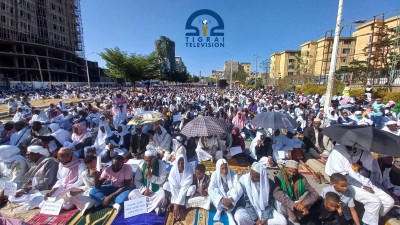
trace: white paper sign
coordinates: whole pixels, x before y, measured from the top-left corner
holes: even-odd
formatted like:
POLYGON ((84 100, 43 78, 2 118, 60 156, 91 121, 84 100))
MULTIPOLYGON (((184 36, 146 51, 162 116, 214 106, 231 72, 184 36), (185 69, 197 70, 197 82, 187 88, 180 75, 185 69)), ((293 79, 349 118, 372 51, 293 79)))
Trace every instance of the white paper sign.
POLYGON ((54 202, 47 200, 49 201, 45 201, 41 209, 40 213, 43 214, 52 215, 56 215, 56 217, 60 213, 63 202, 64 201, 58 201, 54 202))
POLYGON ((178 115, 173 115, 173 122, 181 121, 182 117, 182 115, 180 114, 176 114, 178 115))
POLYGON ((126 201, 124 203, 124 218, 127 218, 142 214, 147 213, 147 206, 146 197, 140 197, 142 198, 137 198, 132 200, 126 201))
POLYGON ((235 147, 231 147, 230 150, 231 156, 233 156, 237 154, 239 154, 243 152, 241 146, 237 146, 235 147))
POLYGON ((6 181, 5 184, 4 195, 7 196, 14 196, 16 194, 17 190, 17 184, 13 182, 6 181))
POLYGON ((281 159, 285 159, 286 157, 286 152, 284 151, 278 151, 278 158, 281 159))

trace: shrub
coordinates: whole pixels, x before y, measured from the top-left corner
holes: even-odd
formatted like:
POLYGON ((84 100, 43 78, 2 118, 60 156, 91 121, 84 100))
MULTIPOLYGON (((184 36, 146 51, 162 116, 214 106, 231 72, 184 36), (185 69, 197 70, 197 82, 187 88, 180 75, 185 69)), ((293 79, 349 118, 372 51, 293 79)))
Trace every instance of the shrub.
POLYGON ((355 97, 360 97, 364 95, 365 95, 365 89, 359 88, 353 89, 353 87, 350 91, 350 96, 355 97))
POLYGON ((387 92, 383 95, 379 97, 383 97, 383 102, 385 102, 385 103, 391 100, 396 101, 394 102, 399 103, 400 101, 400 91, 394 91, 390 92, 387 92))

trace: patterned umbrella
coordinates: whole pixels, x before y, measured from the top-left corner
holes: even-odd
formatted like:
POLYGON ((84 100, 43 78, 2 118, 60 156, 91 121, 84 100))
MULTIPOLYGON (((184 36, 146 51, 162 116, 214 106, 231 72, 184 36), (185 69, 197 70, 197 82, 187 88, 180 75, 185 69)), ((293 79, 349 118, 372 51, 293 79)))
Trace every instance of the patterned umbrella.
POLYGON ((141 113, 139 113, 135 116, 129 121, 128 125, 140 125, 148 123, 152 123, 161 120, 165 119, 164 118, 163 114, 157 111, 145 111, 141 113))
POLYGON ((263 112, 259 114, 253 119, 251 121, 252 124, 258 127, 267 128, 277 129, 288 128, 297 128, 298 126, 297 122, 292 118, 288 115, 280 112, 263 112))
POLYGON ((199 116, 188 123, 184 126, 181 132, 181 134, 182 134, 188 137, 199 137, 208 136, 225 133, 226 131, 226 124, 224 129, 223 124, 223 121, 219 122, 217 118, 206 116, 199 116))

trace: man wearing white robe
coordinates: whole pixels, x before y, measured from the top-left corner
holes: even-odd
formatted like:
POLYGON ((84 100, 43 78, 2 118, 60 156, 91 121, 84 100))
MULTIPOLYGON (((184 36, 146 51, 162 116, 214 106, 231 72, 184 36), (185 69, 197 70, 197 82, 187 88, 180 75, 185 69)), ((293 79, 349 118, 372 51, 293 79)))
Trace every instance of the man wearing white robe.
POLYGON ((385 131, 391 133, 395 135, 400 136, 400 131, 397 127, 397 122, 396 122, 392 120, 387 122, 386 123, 384 128, 382 128, 382 131, 385 131))
POLYGON ((157 159, 157 153, 154 149, 150 149, 145 152, 144 160, 140 163, 135 175, 134 181, 136 189, 132 190, 129 195, 129 199, 131 200, 142 197, 146 197, 147 207, 147 213, 155 210, 157 214, 163 213, 166 204, 164 191, 161 186, 165 183, 167 176, 167 172, 165 163, 161 160, 157 159), (156 172, 156 168, 158 171, 156 172))
POLYGON ((358 161, 362 162, 363 167, 372 172, 372 158, 370 152, 354 149, 348 149, 352 148, 341 145, 336 145, 329 156, 326 164, 325 171, 328 176, 332 175, 334 173, 340 173, 344 175, 355 190, 355 197, 354 199, 364 204, 365 213, 363 215, 362 221, 367 224, 372 225, 378 224, 379 220, 379 215, 383 216, 393 207, 394 203, 393 198, 381 189, 372 184, 370 179, 362 175, 357 171, 352 168, 358 161))
POLYGON ((230 222, 230 224, 234 224, 234 220, 233 217, 232 212, 237 202, 237 201, 230 202, 230 204, 227 204, 232 197, 234 196, 235 186, 237 184, 238 180, 237 174, 229 168, 228 162, 224 159, 219 159, 216 164, 216 171, 212 174, 211 179, 208 190, 209 195, 213 203, 217 210, 217 211, 213 219, 216 221, 220 220, 222 212, 226 213, 230 222))
POLYGON ((156 125, 154 129, 153 141, 153 145, 157 150, 160 155, 161 158, 165 161, 167 161, 168 158, 170 153, 171 139, 171 137, 164 128, 160 125, 156 125))
POLYGON ((192 183, 193 179, 193 170, 190 163, 188 163, 186 157, 181 155, 176 157, 176 159, 173 164, 171 171, 168 177, 168 181, 163 185, 163 189, 171 194, 171 204, 168 208, 172 211, 175 219, 180 220, 182 216, 182 211, 185 204, 188 193, 188 190, 192 183))
POLYGON ((238 208, 235 212, 234 217, 237 224, 244 225, 251 225, 255 224, 260 225, 274 225, 272 224, 281 225, 286 225, 287 222, 284 216, 276 211, 273 207, 272 194, 272 190, 270 190, 270 182, 267 173, 267 168, 261 163, 256 162, 252 164, 250 173, 245 174, 240 178, 235 191, 236 195, 229 201, 238 201, 244 195, 244 203, 238 203, 238 208))
MULTIPOLYGON (((218 144, 218 140, 216 136, 211 136, 213 137, 200 137, 197 145, 196 152, 198 159, 199 162, 207 161, 211 160, 214 161, 217 159, 216 152, 217 154, 218 144)), ((222 158, 222 156, 217 157, 220 158, 222 158)))

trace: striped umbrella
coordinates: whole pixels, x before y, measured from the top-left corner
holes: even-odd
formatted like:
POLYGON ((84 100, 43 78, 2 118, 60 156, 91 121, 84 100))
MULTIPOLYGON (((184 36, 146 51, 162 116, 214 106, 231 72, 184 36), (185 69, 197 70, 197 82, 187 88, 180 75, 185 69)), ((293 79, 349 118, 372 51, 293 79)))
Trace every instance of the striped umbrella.
POLYGON ((224 126, 223 121, 220 120, 216 118, 207 116, 199 116, 186 124, 181 131, 181 135, 182 134, 188 137, 201 137, 214 135, 219 134, 226 133, 226 124, 224 129, 223 124, 224 126))

